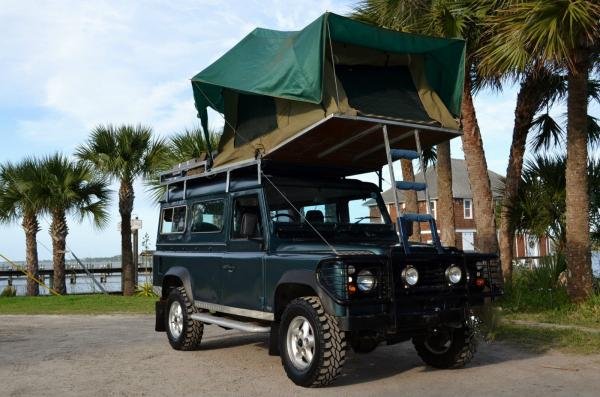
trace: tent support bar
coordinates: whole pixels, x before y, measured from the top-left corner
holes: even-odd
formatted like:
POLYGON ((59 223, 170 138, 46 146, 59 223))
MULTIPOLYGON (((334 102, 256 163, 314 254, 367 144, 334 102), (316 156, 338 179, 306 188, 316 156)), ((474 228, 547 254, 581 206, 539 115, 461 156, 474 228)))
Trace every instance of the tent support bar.
MULTIPOLYGON (((395 187, 395 179, 392 159, 391 154, 390 142, 389 142, 387 130, 387 126, 383 124, 383 132, 384 142, 390 176, 393 184, 392 189, 394 197, 394 203, 396 210, 396 216, 399 220, 400 212, 400 208, 397 189, 395 187)), ((401 226, 399 222, 396 222, 396 229, 400 245, 402 244, 402 240, 400 236, 400 228, 401 226)))
MULTIPOLYGON (((427 181, 425 164, 424 159, 421 148, 419 132, 416 128, 413 132, 415 137, 416 148, 419 155, 419 159, 421 171, 423 175, 425 185, 427 186, 427 181)), ((426 209, 428 214, 432 215, 431 203, 429 195, 428 189, 426 186, 425 191, 426 205, 426 209)))
POLYGON ((381 124, 377 124, 355 135, 353 135, 347 139, 318 154, 318 158, 322 158, 348 145, 381 128, 382 126, 381 124))
MULTIPOLYGON (((375 146, 368 150, 363 152, 357 156, 353 159, 354 162, 373 153, 382 149, 383 148, 385 148, 385 144, 382 144, 375 146)), ((391 144, 401 141, 408 137, 409 137, 414 133, 411 131, 392 139, 388 142, 391 144)), ((383 126, 386 127, 386 125, 383 126)))
POLYGON ((444 132, 452 134, 455 136, 459 136, 462 135, 462 131, 449 128, 430 125, 424 124, 413 123, 387 119, 371 117, 359 116, 352 116, 343 114, 339 114, 335 117, 340 118, 354 120, 372 122, 383 124, 392 125, 411 128, 412 129, 418 129, 422 132, 427 131, 431 131, 444 132))

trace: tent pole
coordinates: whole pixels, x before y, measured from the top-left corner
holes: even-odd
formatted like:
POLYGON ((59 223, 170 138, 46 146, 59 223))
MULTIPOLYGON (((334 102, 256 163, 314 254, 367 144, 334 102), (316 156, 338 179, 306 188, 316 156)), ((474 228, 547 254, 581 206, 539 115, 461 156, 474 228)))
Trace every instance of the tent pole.
POLYGON ((400 244, 402 244, 402 241, 400 233, 400 209, 397 189, 396 188, 396 180, 394 174, 393 164, 391 154, 391 150, 388 135, 387 129, 387 125, 383 124, 383 134, 386 153, 391 182, 392 186, 394 199, 394 203, 396 210, 396 230, 400 244))
POLYGON ((329 21, 327 21, 327 28, 329 45, 330 49, 332 68, 333 72, 335 89, 336 93, 336 102, 338 109, 338 111, 340 111, 340 107, 339 94, 338 89, 336 72, 335 67, 335 63, 333 51, 331 35, 329 24, 329 21))

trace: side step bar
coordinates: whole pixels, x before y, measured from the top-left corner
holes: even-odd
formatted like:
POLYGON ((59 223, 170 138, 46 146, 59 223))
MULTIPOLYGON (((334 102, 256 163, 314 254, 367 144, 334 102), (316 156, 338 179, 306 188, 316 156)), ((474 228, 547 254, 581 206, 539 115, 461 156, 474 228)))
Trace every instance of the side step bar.
POLYGON ((216 316, 206 313, 197 313, 190 315, 193 320, 204 322, 204 323, 218 325, 223 327, 230 328, 252 333, 270 333, 271 328, 267 326, 262 326, 258 325, 216 316))

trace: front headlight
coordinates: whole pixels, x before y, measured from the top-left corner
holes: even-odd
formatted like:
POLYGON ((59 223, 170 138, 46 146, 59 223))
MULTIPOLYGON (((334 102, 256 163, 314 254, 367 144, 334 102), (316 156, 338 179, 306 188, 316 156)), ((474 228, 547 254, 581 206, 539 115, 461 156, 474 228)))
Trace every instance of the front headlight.
POLYGON ((462 278, 462 271, 459 267, 455 265, 452 265, 446 269, 445 274, 447 280, 452 284, 456 284, 460 282, 462 278))
POLYGON ((419 278, 419 274, 416 268, 412 266, 409 265, 404 268, 401 275, 405 283, 410 286, 413 286, 417 284, 419 278))
POLYGON ((370 270, 364 269, 359 272, 356 278, 356 283, 359 290, 363 292, 367 292, 373 290, 377 284, 377 280, 375 276, 370 270))

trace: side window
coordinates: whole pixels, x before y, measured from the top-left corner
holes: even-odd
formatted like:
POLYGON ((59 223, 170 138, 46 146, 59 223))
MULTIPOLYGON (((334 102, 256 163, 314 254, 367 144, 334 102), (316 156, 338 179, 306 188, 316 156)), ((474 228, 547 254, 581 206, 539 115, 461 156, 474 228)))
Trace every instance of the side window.
POLYGON ((244 239, 256 237, 260 237, 262 234, 261 215, 260 211, 258 195, 250 195, 236 198, 233 202, 233 225, 231 235, 231 239, 244 239))
POLYGON ((185 231, 186 219, 186 206, 180 206, 176 207, 167 208, 163 209, 162 215, 161 230, 161 234, 165 234, 182 233, 185 231))
POLYGON ((224 200, 214 200, 205 202, 195 203, 192 208, 191 233, 221 232, 223 225, 224 200))

